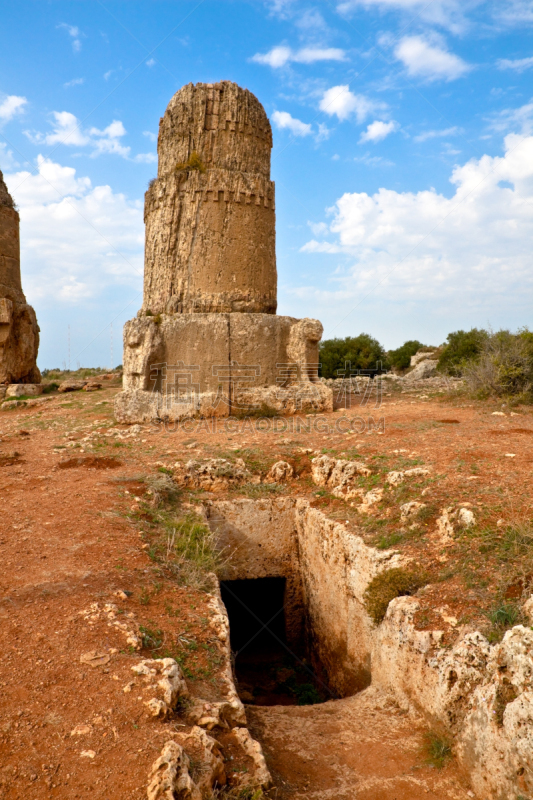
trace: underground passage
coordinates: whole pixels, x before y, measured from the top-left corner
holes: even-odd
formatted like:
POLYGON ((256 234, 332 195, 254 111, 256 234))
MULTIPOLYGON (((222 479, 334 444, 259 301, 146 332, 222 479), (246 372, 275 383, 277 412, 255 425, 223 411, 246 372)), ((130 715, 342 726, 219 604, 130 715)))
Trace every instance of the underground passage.
MULTIPOLYGON (((227 610, 230 624, 230 641, 233 654, 237 690, 242 701, 248 704, 265 705, 307 705, 323 702, 335 696, 310 663, 305 645, 288 640, 287 633, 288 623, 294 626, 295 620, 287 620, 286 589, 286 580, 283 576, 221 581, 221 595, 227 610)), ((297 621, 297 627, 305 628, 305 619, 297 621)), ((301 638, 305 642, 305 629, 301 638)))

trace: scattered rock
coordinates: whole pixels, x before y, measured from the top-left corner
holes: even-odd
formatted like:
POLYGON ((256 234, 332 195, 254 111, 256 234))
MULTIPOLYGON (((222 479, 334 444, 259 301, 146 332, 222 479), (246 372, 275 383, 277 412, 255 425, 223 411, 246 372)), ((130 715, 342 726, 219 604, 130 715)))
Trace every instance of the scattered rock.
POLYGON ((153 717, 166 717, 170 711, 174 709, 180 697, 188 697, 189 692, 180 668, 176 661, 171 658, 156 659, 146 659, 130 668, 136 674, 143 677, 148 689, 155 691, 158 696, 144 703, 153 717))
POLYGON ((424 380, 433 377, 437 374, 436 370, 438 362, 437 360, 427 359, 418 363, 411 372, 408 373, 403 379, 404 382, 409 383, 418 380, 424 380))
POLYGON ((83 750, 85 751, 81 751, 80 756, 86 758, 94 759, 96 756, 96 752, 93 750, 83 750))
POLYGON ((361 476, 367 477, 372 474, 371 470, 362 462, 351 461, 333 458, 326 455, 322 455, 312 459, 311 463, 312 477, 315 484, 319 486, 326 486, 330 487, 334 496, 347 500, 357 497, 361 497, 365 492, 354 485, 356 480, 361 476))
POLYGON ((292 479, 294 475, 293 467, 287 461, 277 461, 271 468, 266 478, 267 482, 283 482, 292 479))
POLYGON ((30 396, 35 397, 41 395, 43 391, 43 388, 41 384, 12 384, 7 387, 5 395, 6 398, 17 398, 25 396, 30 396))
POLYGON ((199 488, 211 490, 225 488, 229 485, 239 485, 245 483, 260 483, 260 477, 254 475, 248 471, 243 460, 238 458, 234 463, 222 458, 213 458, 203 462, 192 460, 183 465, 179 462, 174 465, 174 476, 177 483, 192 488, 199 488))
POLYGON ((86 385, 87 381, 83 380, 65 380, 60 383, 58 389, 58 393, 63 393, 75 391, 80 390, 86 385))
POLYGON ((70 732, 70 736, 76 736, 87 735, 91 733, 93 729, 91 725, 83 724, 79 724, 70 732))
POLYGON ((426 507, 426 504, 416 501, 410 501, 400 506, 401 513, 401 517, 402 521, 412 518, 416 517, 422 509, 426 507))
POLYGON ((107 665, 110 661, 110 657, 108 653, 95 651, 88 651, 90 652, 83 653, 80 657, 80 662, 88 665, 94 668, 101 666, 107 665))
POLYGON ((233 733, 246 754, 251 758, 254 764, 254 772, 246 782, 260 787, 266 789, 271 785, 272 781, 271 776, 267 767, 260 743, 253 739, 248 729, 244 728, 233 728, 233 733))
POLYGON ((182 746, 174 741, 167 741, 162 750, 161 754, 152 766, 147 789, 147 800, 202 800, 201 792, 196 786, 189 773, 190 761, 182 746))
POLYGON ((476 519, 474 513, 468 508, 463 507, 458 510, 457 515, 457 519, 459 524, 464 527, 470 527, 476 524, 476 519))
POLYGON ((386 479, 387 483, 392 486, 397 486, 403 481, 404 477, 404 473, 400 471, 392 471, 387 474, 386 479))
POLYGON ((183 748, 189 753, 196 763, 200 763, 201 767, 197 772, 199 773, 196 784, 201 793, 202 797, 210 797, 214 788, 223 786, 227 783, 223 757, 221 753, 221 745, 202 728, 195 726, 188 734, 178 733, 176 738, 183 748))
POLYGON ((375 506, 381 501, 384 490, 380 488, 376 488, 363 495, 363 503, 356 507, 359 513, 369 514, 375 512, 375 506))

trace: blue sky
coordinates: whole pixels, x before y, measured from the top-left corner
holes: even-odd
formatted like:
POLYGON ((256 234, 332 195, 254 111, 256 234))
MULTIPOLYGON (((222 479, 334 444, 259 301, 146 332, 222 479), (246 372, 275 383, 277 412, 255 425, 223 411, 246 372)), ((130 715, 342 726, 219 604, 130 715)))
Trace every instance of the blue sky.
POLYGON ((232 80, 254 92, 266 108, 274 130, 272 169, 277 198, 278 313, 320 318, 327 338, 369 332, 391 348, 412 337, 438 345, 450 330, 475 326, 516 327, 533 324, 533 0, 461 0, 345 0, 311 3, 298 0, 108 1, 25 0, 2 8, 0 64, 0 166, 21 212, 23 285, 41 324, 40 368, 67 363, 69 325, 71 366, 121 363, 121 326, 141 305, 143 254, 142 195, 155 172, 157 124, 174 92, 187 82, 232 80))

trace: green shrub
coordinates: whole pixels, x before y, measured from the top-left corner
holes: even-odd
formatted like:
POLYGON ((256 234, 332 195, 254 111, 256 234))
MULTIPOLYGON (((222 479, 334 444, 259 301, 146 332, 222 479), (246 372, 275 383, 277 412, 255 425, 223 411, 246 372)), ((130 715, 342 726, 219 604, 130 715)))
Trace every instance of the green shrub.
POLYGON ((388 368, 389 364, 386 352, 382 345, 374 338, 368 334, 362 332, 359 336, 342 339, 337 338, 321 342, 319 346, 320 376, 327 378, 336 378, 343 375, 346 363, 349 362, 352 370, 374 370, 380 367, 388 368))
POLYGON ((389 351, 387 355, 390 365, 398 370, 406 370, 410 365, 411 357, 416 354, 423 345, 417 340, 409 340, 397 349, 389 351))
POLYGON ((483 344, 489 335, 487 331, 480 329, 474 328, 467 332, 462 330, 451 333, 447 336, 447 342, 439 358, 437 369, 440 371, 450 375, 461 376, 465 365, 478 357, 481 352, 483 344))
POLYGON ((425 576, 417 571, 412 571, 402 568, 392 568, 375 576, 366 589, 364 595, 364 599, 366 610, 375 624, 381 623, 385 616, 389 603, 396 597, 415 594, 417 590, 427 583, 425 576))
POLYGON ((501 602, 490 609, 487 615, 492 625, 487 635, 489 642, 494 643, 501 641, 506 631, 512 628, 516 625, 526 622, 525 616, 520 606, 512 602, 501 602))
POLYGON ((479 354, 476 359, 463 365, 463 373, 469 387, 481 396, 522 397, 530 402, 533 396, 533 335, 528 329, 523 329, 514 334, 505 329, 490 334, 483 340, 479 354))

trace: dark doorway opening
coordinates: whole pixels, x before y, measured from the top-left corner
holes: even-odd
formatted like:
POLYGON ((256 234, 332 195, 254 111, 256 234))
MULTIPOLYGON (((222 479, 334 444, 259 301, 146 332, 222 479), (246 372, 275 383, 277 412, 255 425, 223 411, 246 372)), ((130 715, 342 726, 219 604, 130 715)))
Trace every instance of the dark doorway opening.
POLYGON ((309 664, 304 650, 287 641, 287 622, 285 606, 286 584, 285 578, 276 577, 227 581, 221 581, 221 594, 228 613, 230 624, 230 641, 235 660, 234 666, 237 689, 244 703, 262 705, 304 705, 322 702, 333 697, 331 691, 317 676, 309 664))

